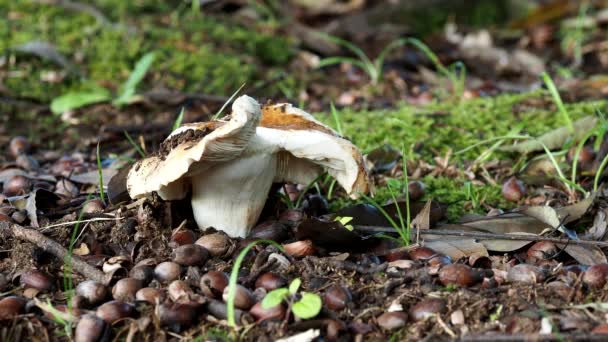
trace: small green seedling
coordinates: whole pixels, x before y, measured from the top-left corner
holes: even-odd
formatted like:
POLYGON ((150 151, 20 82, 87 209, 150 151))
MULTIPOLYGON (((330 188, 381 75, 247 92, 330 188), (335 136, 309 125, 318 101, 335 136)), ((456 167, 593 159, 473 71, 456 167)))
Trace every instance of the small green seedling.
POLYGON ((227 315, 228 325, 233 328, 237 327, 235 316, 234 304, 236 293, 236 289, 238 277, 238 273, 245 258, 247 254, 255 245, 260 244, 269 244, 274 246, 280 250, 280 251, 284 251, 282 246, 271 240, 255 240, 247 245, 238 255, 234 263, 229 279, 227 299, 227 315))
POLYGON ((309 319, 318 315, 322 307, 322 301, 319 295, 313 293, 305 292, 297 293, 301 285, 301 280, 297 278, 290 283, 289 288, 282 288, 276 289, 268 293, 264 298, 262 302, 262 307, 265 309, 269 309, 278 305, 284 302, 290 307, 293 314, 300 319, 309 319))
POLYGON ((155 58, 155 54, 151 52, 144 55, 136 64, 128 79, 121 87, 120 92, 114 99, 110 91, 106 88, 95 85, 91 86, 87 91, 71 91, 53 99, 50 106, 51 111, 55 114, 60 114, 67 111, 73 110, 96 103, 105 102, 112 100, 112 104, 119 107, 129 103, 136 97, 136 89, 138 85, 143 79, 148 70, 151 66, 155 58))
POLYGON ((355 230, 354 229, 353 225, 349 224, 353 219, 353 217, 345 216, 347 217, 344 217, 338 216, 334 218, 334 221, 341 223, 347 230, 351 231, 355 230))

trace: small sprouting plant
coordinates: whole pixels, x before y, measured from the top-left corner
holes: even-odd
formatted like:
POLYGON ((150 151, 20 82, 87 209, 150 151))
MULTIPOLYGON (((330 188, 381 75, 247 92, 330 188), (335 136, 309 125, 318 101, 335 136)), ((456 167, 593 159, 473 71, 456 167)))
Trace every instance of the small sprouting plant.
POLYGON ((146 156, 146 154, 140 145, 137 144, 126 130, 123 130, 123 132, 130 145, 134 147, 138 154, 143 158, 147 157, 146 156))
POLYGON ((401 181, 394 179, 386 179, 386 185, 396 210, 399 221, 398 224, 375 199, 363 193, 362 197, 376 207, 388 221, 398 234, 400 238, 400 242, 405 246, 409 246, 411 242, 411 220, 408 185, 409 184, 405 146, 402 146, 403 173, 401 181), (405 193, 406 212, 404 217, 398 202, 396 193, 401 192, 405 193))
POLYGON ((547 73, 543 73, 542 76, 543 80, 549 91, 555 103, 567 126, 571 133, 575 132, 572 120, 569 113, 565 107, 560 95, 552 79, 547 73))
POLYGON ((498 321, 502 313, 503 308, 503 304, 499 304, 494 312, 490 315, 489 320, 490 318, 490 322, 493 322, 498 321))
POLYGON ((151 52, 144 55, 136 64, 129 77, 121 87, 120 92, 114 99, 111 92, 106 88, 95 85, 88 90, 74 91, 69 92, 53 99, 50 106, 51 111, 56 114, 60 114, 67 111, 76 109, 96 103, 105 102, 112 100, 112 104, 119 107, 130 103, 135 97, 137 85, 143 80, 145 75, 151 66, 155 58, 155 54, 151 52))
POLYGON ((260 244, 269 244, 274 246, 283 251, 282 246, 273 241, 269 240, 257 240, 250 243, 240 252, 235 261, 230 275, 228 287, 227 300, 227 317, 228 323, 232 328, 236 328, 236 324, 234 308, 234 302, 236 294, 236 289, 238 277, 238 273, 240 269, 246 255, 255 245, 260 244))
POLYGON ((222 106, 218 111, 213 117, 214 120, 218 120, 221 115, 223 111, 228 105, 244 87, 246 84, 247 83, 243 83, 230 97, 222 106))
POLYGON ((343 63, 349 63, 362 69, 369 77, 372 84, 376 85, 381 80, 385 57, 391 51, 407 43, 407 39, 398 39, 388 44, 380 53, 377 58, 372 61, 362 49, 350 42, 340 38, 323 33, 318 33, 321 37, 333 43, 343 47, 351 51, 357 58, 342 56, 335 56, 322 59, 319 64, 319 68, 331 65, 343 63))
POLYGON ((173 131, 174 131, 181 126, 185 112, 185 111, 184 107, 182 107, 173 125, 172 130, 173 131))
POLYGON ((458 98, 462 98, 465 89, 466 75, 466 67, 462 62, 458 61, 448 66, 446 66, 441 62, 437 56, 428 46, 418 39, 414 38, 408 38, 407 42, 420 50, 433 64, 439 73, 448 79, 452 87, 453 94, 458 98))
POLYGON ((466 181, 464 184, 464 190, 466 198, 466 200, 471 202, 473 209, 475 209, 479 206, 480 202, 479 193, 477 190, 470 181, 466 181))
POLYGON ((566 189, 569 193, 573 193, 573 189, 577 190, 586 196, 587 195, 587 191, 579 185, 567 178, 563 172, 556 158, 554 153, 541 141, 533 137, 526 135, 515 134, 511 135, 508 135, 487 139, 480 142, 472 145, 455 153, 457 155, 463 153, 472 149, 492 142, 508 140, 531 140, 536 142, 541 145, 545 153, 549 159, 557 173, 557 179, 561 181, 564 185, 566 189))
POLYGON ((317 316, 321 310, 322 306, 322 301, 319 295, 307 292, 298 292, 301 285, 301 280, 296 277, 287 288, 279 288, 271 291, 265 296, 262 302, 262 307, 267 309, 286 303, 290 311, 297 317, 301 319, 308 319, 317 316))

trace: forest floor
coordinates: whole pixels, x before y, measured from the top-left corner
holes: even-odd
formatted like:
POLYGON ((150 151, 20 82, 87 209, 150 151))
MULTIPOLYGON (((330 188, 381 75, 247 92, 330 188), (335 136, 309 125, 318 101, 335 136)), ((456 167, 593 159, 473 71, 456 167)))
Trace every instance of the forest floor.
POLYGON ((199 6, 184 2, 102 0, 93 5, 69 1, 0 1, 2 48, 0 63, 0 196, 0 340, 188 340, 207 341, 295 339, 289 341, 463 340, 468 341, 545 340, 603 340, 608 332, 606 283, 608 279, 608 194, 604 188, 608 155, 606 108, 608 50, 606 9, 599 5, 557 1, 521 12, 477 4, 468 10, 479 22, 456 16, 433 27, 377 27, 359 23, 381 13, 377 1, 330 2, 325 8, 286 2, 213 1, 199 6), (273 187, 259 220, 246 239, 231 238, 213 229, 198 229, 188 199, 166 202, 154 194, 138 200, 125 196, 124 176, 134 162, 157 153, 163 141, 178 124, 210 121, 220 110, 229 115, 234 92, 253 96, 260 104, 288 102, 308 112, 356 145, 362 151, 373 185, 373 197, 352 199, 328 176, 309 184, 290 184, 273 187), (263 308, 261 302, 271 294, 284 293, 275 307, 263 308), (236 290, 234 313, 224 300, 236 290), (240 286, 227 285, 231 273, 240 286))

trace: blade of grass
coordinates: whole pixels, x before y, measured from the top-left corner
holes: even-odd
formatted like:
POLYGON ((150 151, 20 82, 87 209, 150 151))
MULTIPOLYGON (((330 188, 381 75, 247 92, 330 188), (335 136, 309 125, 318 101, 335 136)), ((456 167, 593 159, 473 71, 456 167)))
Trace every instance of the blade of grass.
POLYGON ((139 59, 129 77, 122 87, 120 96, 113 101, 113 104, 120 106, 128 103, 132 97, 135 93, 137 85, 142 81, 149 68, 150 68, 155 58, 155 52, 149 52, 139 59))
POLYGON ((183 119, 185 111, 184 107, 182 107, 180 112, 177 117, 173 125, 172 130, 173 131, 174 131, 181 126, 183 119))
POLYGON ((235 261, 230 275, 227 294, 228 298, 227 303, 227 317, 229 326, 235 328, 236 324, 234 312, 234 302, 236 293, 236 289, 238 277, 238 272, 245 257, 251 248, 258 244, 263 243, 272 245, 276 247, 281 251, 284 252, 284 250, 282 246, 275 242, 270 240, 257 240, 250 243, 240 252, 235 261))
POLYGON ((574 126, 569 114, 564 105, 560 95, 553 81, 549 75, 545 71, 542 75, 542 78, 558 108, 558 109, 571 133, 574 133, 574 126))
POLYGON ((246 84, 247 83, 243 83, 231 96, 222 106, 217 113, 213 116, 213 120, 218 120, 223 111, 226 107, 235 97, 243 88, 246 84))
POLYGON ((334 105, 333 101, 330 101, 330 108, 332 116, 335 122, 336 127, 336 131, 342 136, 343 136, 343 132, 339 115, 334 105))
POLYGON ((132 138, 125 129, 123 132, 128 141, 135 149, 142 158, 145 158, 146 156, 144 152, 141 148, 132 138))
POLYGON ((571 182, 575 183, 576 182, 576 178, 578 162, 580 155, 581 152, 587 140, 593 135, 597 133, 596 130, 591 130, 593 131, 588 132, 579 143, 576 148, 575 153, 573 157, 571 169, 572 169, 571 176, 571 182))
POLYGON ((599 166, 596 174, 594 180, 594 185, 593 190, 595 193, 598 189, 599 183, 599 181, 603 172, 605 168, 608 163, 608 155, 606 155, 603 159, 599 166))

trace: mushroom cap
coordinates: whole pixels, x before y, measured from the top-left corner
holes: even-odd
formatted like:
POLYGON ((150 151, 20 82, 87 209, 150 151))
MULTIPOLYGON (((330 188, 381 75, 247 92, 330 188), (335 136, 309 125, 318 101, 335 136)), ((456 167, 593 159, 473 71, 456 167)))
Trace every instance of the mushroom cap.
POLYGON ((325 170, 338 181, 348 194, 355 198, 361 193, 368 193, 371 189, 371 181, 362 155, 358 148, 349 141, 340 136, 337 132, 328 126, 318 121, 310 114, 287 103, 267 105, 262 107, 262 116, 254 138, 254 142, 249 146, 266 146, 265 150, 272 149, 278 152, 278 169, 275 178, 275 182, 282 182, 286 181, 303 184, 309 184, 325 170))
POLYGON ((189 189, 188 177, 201 172, 218 163, 229 161, 239 156, 247 146, 252 137, 255 133, 261 113, 259 103, 249 96, 241 96, 234 101, 232 108, 232 114, 229 121, 220 120, 202 123, 186 124, 173 131, 161 145, 160 153, 141 160, 134 164, 129 173, 127 180, 127 187, 129 194, 132 198, 138 198, 155 191, 165 200, 181 199, 185 196, 189 189))

